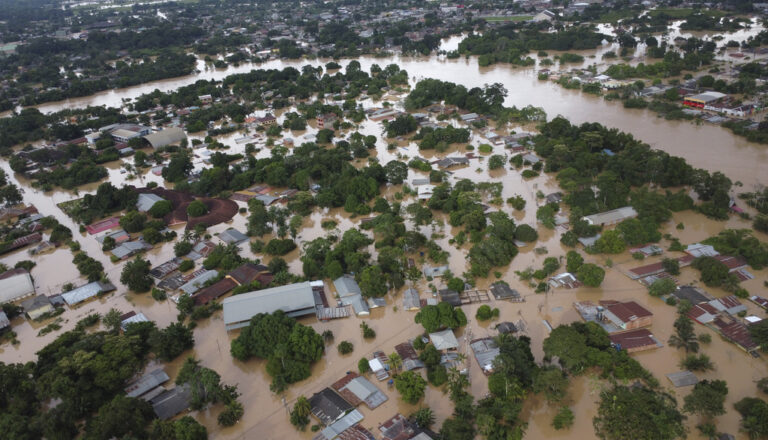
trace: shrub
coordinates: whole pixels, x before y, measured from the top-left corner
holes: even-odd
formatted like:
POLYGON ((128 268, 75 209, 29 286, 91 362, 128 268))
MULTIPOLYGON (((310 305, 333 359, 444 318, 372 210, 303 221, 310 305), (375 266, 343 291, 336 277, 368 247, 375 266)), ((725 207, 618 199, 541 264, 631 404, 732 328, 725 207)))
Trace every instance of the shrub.
POLYGON ((365 358, 361 358, 358 363, 358 369, 360 373, 361 375, 370 371, 370 367, 368 359, 365 358))
POLYGON ((489 305, 481 305, 478 309, 475 316, 479 321, 486 321, 499 316, 500 313, 498 308, 491 309, 489 305))
POLYGON ((566 429, 571 427, 574 421, 574 415, 570 408, 566 407, 562 407, 555 416, 553 420, 552 425, 556 430, 566 429))
POLYGON ((364 322, 360 323, 360 327, 362 330, 363 335, 364 339, 372 339, 376 337, 376 332, 371 328, 364 322))
POLYGON ((189 204, 187 208, 187 214, 191 217, 199 217, 205 215, 208 211, 208 209, 202 201, 198 200, 195 200, 189 204))
POLYGON ((345 355, 351 353, 354 349, 354 347, 352 343, 348 341, 342 341, 337 347, 338 350, 340 354, 345 355))
POLYGON ((195 263, 191 260, 185 260, 180 264, 179 269, 181 272, 185 272, 193 268, 195 263))

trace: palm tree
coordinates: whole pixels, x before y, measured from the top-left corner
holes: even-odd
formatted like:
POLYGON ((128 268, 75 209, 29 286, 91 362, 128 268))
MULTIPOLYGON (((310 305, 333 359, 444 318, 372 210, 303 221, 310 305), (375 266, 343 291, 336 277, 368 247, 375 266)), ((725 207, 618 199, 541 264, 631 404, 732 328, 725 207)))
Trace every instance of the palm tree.
POLYGON ((396 371, 397 372, 399 372, 403 364, 403 361, 401 357, 398 353, 394 352, 389 355, 389 363, 392 369, 396 371))
POLYGON ((699 346, 698 339, 693 329, 692 320, 685 315, 681 314, 675 322, 674 326, 677 332, 669 337, 668 344, 676 348, 683 348, 687 352, 691 352, 695 353, 698 352, 699 346))

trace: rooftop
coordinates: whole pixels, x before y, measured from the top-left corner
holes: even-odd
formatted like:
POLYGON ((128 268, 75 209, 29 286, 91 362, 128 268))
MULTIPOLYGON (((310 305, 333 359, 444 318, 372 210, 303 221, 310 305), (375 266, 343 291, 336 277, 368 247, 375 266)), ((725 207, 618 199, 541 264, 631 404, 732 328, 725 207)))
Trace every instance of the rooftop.
POLYGON ((228 330, 247 326, 250 319, 260 313, 272 313, 278 310, 283 310, 288 316, 298 316, 315 313, 316 302, 310 282, 303 282, 294 284, 271 288, 247 293, 230 297, 222 301, 224 322, 228 330))
POLYGON ((346 412, 354 409, 354 406, 347 401, 340 395, 330 388, 325 388, 319 392, 314 394, 309 400, 312 414, 325 425, 329 425, 343 417, 346 412))
POLYGON ((17 268, 5 272, 0 277, 0 303, 11 302, 21 298, 35 293, 35 288, 30 274, 25 269, 17 268))
POLYGON ((437 332, 431 333, 429 335, 430 339, 434 345, 437 350, 447 350, 454 349, 458 348, 459 344, 451 328, 437 332))

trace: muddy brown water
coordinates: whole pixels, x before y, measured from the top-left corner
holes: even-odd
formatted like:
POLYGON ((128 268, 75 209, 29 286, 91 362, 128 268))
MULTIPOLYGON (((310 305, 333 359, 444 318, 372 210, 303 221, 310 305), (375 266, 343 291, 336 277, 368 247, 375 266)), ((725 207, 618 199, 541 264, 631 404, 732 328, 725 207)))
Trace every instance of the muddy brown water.
MULTIPOLYGON (((509 66, 478 68, 474 60, 447 60, 435 57, 420 59, 397 57, 386 59, 362 58, 363 69, 396 61, 416 79, 433 77, 473 86, 500 81, 511 91, 506 104, 543 106, 551 118, 560 113, 576 123, 595 121, 630 132, 653 146, 685 158, 695 166, 720 171, 745 183, 745 189, 756 183, 765 183, 767 175, 761 166, 766 160, 766 147, 745 141, 718 127, 662 120, 642 110, 627 110, 617 104, 537 80, 534 69, 516 69, 509 66)), ((196 347, 165 367, 173 378, 186 355, 198 357, 205 366, 218 370, 224 382, 238 385, 246 412, 242 421, 232 428, 220 428, 215 421, 221 406, 194 414, 215 438, 311 438, 311 432, 297 433, 288 422, 287 410, 299 395, 309 396, 356 368, 358 359, 378 349, 391 353, 395 345, 419 334, 422 328, 413 322, 413 312, 401 310, 402 292, 389 292, 385 309, 376 309, 364 320, 378 332, 375 340, 363 341, 357 317, 322 323, 311 317, 300 320, 320 332, 329 328, 337 337, 322 360, 314 366, 311 378, 291 386, 283 397, 270 393, 264 361, 235 362, 229 354, 229 344, 238 332, 226 333, 220 313, 200 323, 195 330, 196 347), (345 339, 355 345, 354 353, 342 357, 334 346, 345 339)), ((540 241, 523 248, 507 269, 500 269, 502 279, 526 295, 526 302, 518 304, 491 301, 491 305, 501 309, 501 320, 524 321, 537 362, 543 359, 541 344, 547 333, 543 319, 555 326, 580 319, 572 307, 574 301, 606 299, 635 300, 655 313, 651 330, 666 347, 633 355, 666 387, 670 386, 664 375, 677 370, 683 354, 666 346, 676 310, 647 295, 645 288, 621 274, 621 269, 638 265, 628 253, 611 256, 587 256, 587 260, 608 266, 605 282, 599 289, 558 290, 538 295, 515 275, 515 271, 540 267, 546 256, 562 256, 566 251, 559 242, 560 232, 539 228, 540 241), (546 254, 534 253, 534 248, 546 248, 546 254)), ((66 311, 61 317, 62 330, 40 337, 36 333, 50 321, 34 324, 17 317, 13 323, 21 345, 0 345, 0 362, 23 362, 36 359, 34 353, 91 312, 105 313, 111 308, 140 311, 163 327, 176 320, 175 304, 155 301, 147 294, 131 294, 118 282, 123 263, 112 264, 92 235, 78 233, 78 226, 55 205, 95 190, 97 183, 79 188, 79 195, 61 190, 42 192, 11 171, 5 160, 0 165, 24 191, 25 202, 36 205, 43 215, 53 215, 74 232, 74 238, 88 254, 102 262, 110 279, 118 286, 117 292, 66 311)), ((566 431, 554 431, 550 423, 558 408, 533 395, 526 403, 523 418, 529 423, 526 438, 594 438, 592 423, 600 390, 606 384, 589 374, 572 380, 567 402, 576 415, 574 427, 566 431)), ((715 337, 704 349, 718 368, 699 377, 728 380, 727 414, 716 419, 720 431, 737 434, 740 418, 731 405, 743 397, 757 395, 755 381, 768 375, 765 360, 751 358, 735 346, 715 337)), ((504 204, 501 208, 519 223, 535 224, 536 193, 557 191, 557 181, 549 175, 524 180, 518 170, 487 171, 487 159, 474 159, 468 167, 452 170, 451 180, 464 179, 504 182, 503 199, 519 194, 527 200, 526 210, 517 213, 504 204)), ((32 258, 25 249, 1 257, 0 261, 10 266, 21 260, 32 259, 38 263, 32 272, 39 294, 59 293, 64 283, 84 284, 75 267, 69 249, 64 248, 32 258)), ((452 413, 452 405, 443 391, 430 387, 424 400, 418 406, 407 405, 384 383, 377 383, 390 400, 375 410, 361 409, 366 418, 361 424, 377 433, 377 425, 398 412, 408 415, 422 404, 435 410, 438 425, 452 413)), ((220 78, 236 71, 249 71, 254 65, 220 71, 205 70, 196 77, 175 79, 40 107, 45 111, 91 104, 120 105, 120 99, 157 89, 166 90, 188 84, 197 78, 220 78)), ((688 244, 712 236, 724 228, 748 228, 750 223, 735 217, 726 222, 715 222, 687 211, 663 225, 664 230, 688 244), (674 227, 679 223, 686 225, 682 231, 674 227)), ((433 159, 469 152, 463 145, 442 153, 431 151, 419 152, 414 142, 400 142, 395 150, 387 150, 380 123, 364 121, 357 130, 380 137, 374 156, 381 162, 418 155, 433 159)), ((305 219, 296 241, 300 244, 328 233, 319 226, 324 219, 337 221, 336 233, 358 226, 360 219, 338 209, 318 209, 305 219)), ((455 275, 466 270, 468 244, 458 249, 448 242, 456 232, 441 214, 435 224, 418 228, 425 235, 443 234, 435 240, 450 253, 449 264, 455 275)), ((462 351, 467 352, 465 337, 494 336, 491 325, 474 320, 477 305, 463 307, 471 323, 459 335, 462 351)), ((132 181, 117 162, 108 165, 109 180, 115 184, 156 182, 163 185, 162 178, 146 171, 132 181)), ((466 353, 473 395, 478 399, 487 393, 487 382, 470 353, 466 353)), ((164 243, 144 255, 155 266, 173 257, 173 243, 164 243)), ((244 232, 248 217, 239 213, 230 222, 209 229, 215 243, 217 234, 232 226, 244 232)), ((763 282, 768 279, 768 270, 762 270, 743 285, 752 293, 764 292, 763 282)), ((298 145, 313 138, 318 129, 312 122, 305 131, 284 133, 298 145)), ((217 137, 234 152, 243 152, 245 147, 234 140, 244 135, 240 132, 217 137)), ((302 273, 298 250, 284 257, 293 273, 302 273)), ((684 267, 680 281, 696 282, 696 271, 684 267)), ((686 422, 692 438, 698 438, 696 416, 686 422)), ((241 246, 241 255, 269 261, 264 255, 254 255, 246 244, 241 246)), ((385 188, 382 195, 394 202, 398 187, 385 188)), ((297 63, 272 61, 259 67, 279 68, 297 63)), ((485 141, 479 131, 475 131, 470 142, 474 147, 485 141)), ((428 283, 423 280, 417 286, 423 298, 429 295, 428 283)), ((258 142, 257 158, 269 155, 271 150, 258 142)), ((204 168, 202 150, 196 150, 195 168, 204 168)), ((485 288, 496 279, 492 276, 478 282, 478 288, 485 288)), ((681 402, 689 389, 672 390, 681 402)), ((766 316, 752 304, 747 303, 751 314, 766 316)), ((410 169, 409 180, 427 175, 410 169)), ((388 98, 398 108, 403 96, 388 98)), ((727 294, 717 289, 706 289, 718 297, 727 294)), ((494 146, 494 154, 504 154, 504 147, 494 146)), ((697 324, 697 333, 710 332, 697 324)), ((382 105, 368 100, 364 106, 382 105)), ((440 279, 431 283, 441 289, 440 279)), ((355 160, 362 167, 367 160, 355 160)), ((327 292, 333 290, 326 279, 327 292)))

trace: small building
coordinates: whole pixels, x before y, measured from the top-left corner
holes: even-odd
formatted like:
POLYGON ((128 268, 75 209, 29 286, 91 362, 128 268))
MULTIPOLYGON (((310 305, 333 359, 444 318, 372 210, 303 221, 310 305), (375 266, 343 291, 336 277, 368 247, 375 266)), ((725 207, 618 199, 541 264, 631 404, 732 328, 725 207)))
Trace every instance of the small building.
POLYGON ((61 294, 61 296, 68 306, 72 306, 98 295, 116 290, 116 287, 112 284, 107 282, 95 281, 61 294))
POLYGON ((157 417, 162 420, 167 420, 181 413, 189 408, 192 392, 190 386, 186 385, 179 385, 170 390, 165 391, 149 401, 157 417))
POLYGON ((268 267, 260 264, 246 263, 231 271, 227 276, 239 285, 248 285, 259 277, 259 275, 269 273, 268 267))
POLYGON ((316 393, 309 399, 310 409, 311 413, 324 425, 328 426, 340 419, 348 412, 354 409, 353 405, 347 401, 340 395, 331 388, 327 387, 316 393))
POLYGON ((461 306, 462 303, 459 292, 449 289, 442 289, 437 292, 441 302, 446 302, 456 307, 461 306))
POLYGON ((766 310, 768 310, 768 299, 765 298, 760 296, 754 295, 749 298, 753 303, 754 303, 766 310))
POLYGON ((693 243, 695 244, 688 245, 685 250, 686 253, 696 258, 707 256, 712 257, 718 256, 719 252, 716 251, 713 246, 699 243, 693 243))
POLYGON ((227 332, 228 331, 248 326, 251 318, 260 313, 270 314, 280 309, 288 316, 297 317, 316 313, 317 302, 310 282, 303 282, 246 293, 230 297, 222 301, 223 309, 223 318, 227 332))
POLYGON ((591 225, 596 225, 600 226, 617 224, 625 220, 637 217, 638 213, 630 206, 620 208, 604 212, 583 217, 584 220, 591 225))
POLYGON ((417 198, 420 200, 429 200, 432 196, 436 187, 428 184, 429 185, 422 185, 417 187, 417 198))
POLYGON ((179 287, 182 292, 182 294, 193 295, 202 288, 203 288, 206 282, 217 277, 218 276, 218 272, 214 270, 205 270, 205 271, 195 276, 191 279, 179 287))
POLYGON ((451 329, 446 329, 441 331, 432 333, 429 334, 430 339, 433 344, 437 350, 454 350, 459 347, 459 343, 451 329))
POLYGON ((153 246, 145 242, 140 240, 132 241, 125 242, 114 248, 111 252, 114 256, 120 260, 126 259, 141 252, 145 251, 152 248, 153 246))
POLYGON ((707 92, 683 98, 683 105, 690 107, 701 108, 714 104, 726 97, 727 95, 723 93, 712 91, 707 92))
POLYGON ((605 318, 621 329, 628 330, 651 326, 653 314, 649 311, 634 301, 621 302, 615 301, 600 301, 600 304, 605 308, 604 313, 605 318))
POLYGON ((139 212, 146 212, 150 210, 154 204, 161 201, 166 201, 161 197, 152 193, 140 193, 137 200, 136 207, 139 212))
POLYGON ((457 166, 462 166, 469 165, 469 159, 465 157, 447 157, 436 162, 437 166, 444 169, 451 168, 457 166))
POLYGON ((747 311, 747 307, 739 301, 739 299, 735 295, 731 295, 724 297, 715 299, 709 302, 710 305, 720 312, 724 312, 730 315, 736 315, 739 313, 747 311))
POLYGON ((395 440, 412 439, 416 433, 414 428, 408 419, 399 413, 379 425, 379 429, 382 435, 382 440, 395 440))
POLYGON ((500 350, 498 346, 492 338, 484 338, 480 339, 477 339, 470 342, 470 346, 473 352, 475 358, 483 373, 487 375, 493 373, 493 362, 500 355, 500 350))
POLYGON ((685 300, 689 301, 692 305, 696 305, 702 303, 711 301, 713 298, 708 294, 702 290, 698 288, 691 286, 680 286, 671 294, 678 300, 685 300))
POLYGON ((491 285, 490 290, 496 300, 510 300, 514 302, 519 302, 522 298, 520 294, 517 290, 513 289, 507 284, 503 282, 496 282, 491 285))
POLYGON ((500 323, 495 326, 495 329, 501 334, 508 334, 515 333, 518 331, 517 327, 514 323, 505 321, 500 323))
POLYGON ((170 380, 169 376, 165 373, 164 369, 160 368, 147 373, 124 389, 127 397, 137 398, 144 395, 157 387, 170 380))
POLYGON ((558 274, 548 279, 548 283, 552 288, 564 287, 570 289, 579 287, 583 284, 576 278, 576 276, 568 272, 558 274))
POLYGON ((372 410, 381 405, 388 400, 388 397, 373 384, 364 377, 359 376, 356 372, 348 372, 346 376, 330 386, 348 402, 355 406, 365 403, 368 408, 372 410))
POLYGON ((352 276, 347 274, 340 277, 333 281, 333 283, 339 297, 338 301, 341 306, 351 305, 357 315, 369 315, 370 311, 369 306, 362 296, 361 290, 358 284, 352 276))
POLYGON ((448 265, 437 266, 435 267, 425 264, 422 269, 423 269, 423 273, 425 277, 430 278, 442 277, 444 273, 450 269, 448 265))
POLYGON ((26 300, 21 303, 24 312, 30 319, 35 320, 41 316, 54 311, 54 307, 49 298, 43 295, 39 295, 26 300))
POLYGON ((205 287, 196 293, 193 297, 195 304, 199 306, 208 304, 211 300, 217 299, 226 294, 239 285, 236 282, 230 278, 224 278, 209 286, 205 287))
POLYGON ((150 275, 157 279, 163 279, 171 273, 179 268, 181 264, 184 260, 178 257, 174 258, 155 267, 150 269, 150 275))
POLYGON ((362 421, 364 417, 362 413, 355 409, 346 414, 337 421, 324 429, 312 439, 314 440, 353 439, 369 439, 373 438, 372 434, 363 428, 356 426, 362 421))
POLYGON ((692 386, 698 383, 698 379, 695 374, 690 371, 683 371, 674 373, 670 373, 666 375, 669 380, 675 387, 679 387, 692 386))
POLYGON ((22 268, 15 268, 0 274, 0 303, 12 302, 24 297, 35 294, 35 288, 31 276, 27 270, 22 268))
POLYGON ((643 328, 612 334, 609 337, 613 346, 619 349, 632 353, 661 347, 662 345, 651 333, 648 329, 643 328))
POLYGON ((401 357, 403 364, 402 366, 405 371, 408 371, 420 368, 424 368, 425 364, 419 359, 419 356, 410 340, 395 346, 395 352, 401 357))
POLYGON ((541 159, 539 157, 532 153, 527 153, 522 156, 523 162, 525 163, 534 164, 539 163, 541 159))
POLYGON ((228 244, 236 244, 248 240, 248 236, 233 228, 231 228, 224 231, 219 234, 219 239, 228 244))
POLYGON ((421 307, 419 293, 416 289, 410 288, 405 290, 403 294, 403 309, 410 311, 418 311, 421 307))
POLYGON ((149 134, 143 137, 154 149, 156 149, 170 145, 178 144, 187 139, 186 133, 184 131, 181 127, 170 127, 163 130, 149 134))
POLYGON ((260 126, 268 126, 276 124, 277 120, 276 117, 270 114, 268 114, 263 117, 256 118, 256 123, 260 126))
POLYGON ((151 322, 142 312, 137 313, 134 311, 124 314, 120 317, 121 323, 121 330, 126 331, 129 325, 132 324, 144 322, 151 322))
POLYGON ((332 113, 327 113, 329 114, 324 114, 317 116, 316 120, 318 129, 322 129, 327 128, 333 129, 334 123, 338 120, 338 116, 332 113))

